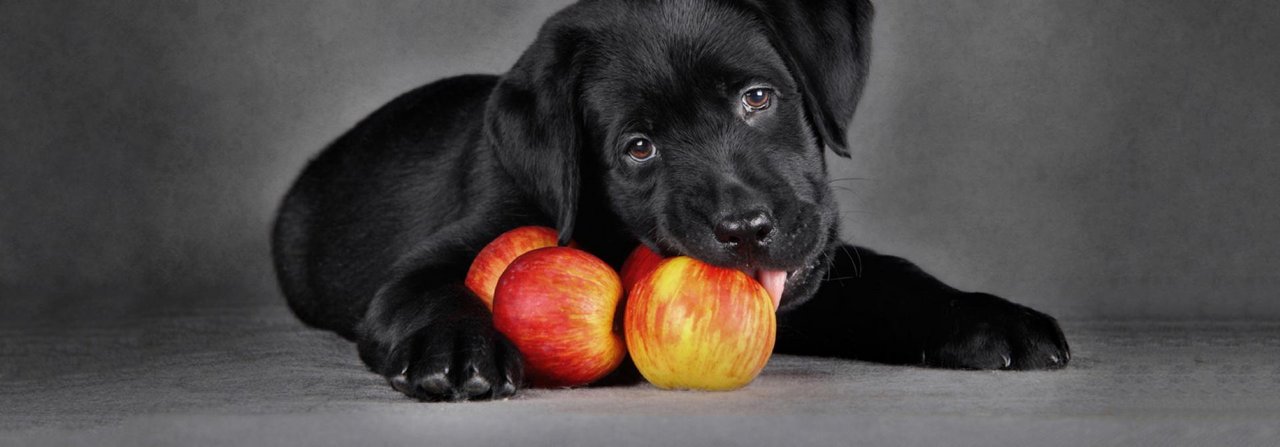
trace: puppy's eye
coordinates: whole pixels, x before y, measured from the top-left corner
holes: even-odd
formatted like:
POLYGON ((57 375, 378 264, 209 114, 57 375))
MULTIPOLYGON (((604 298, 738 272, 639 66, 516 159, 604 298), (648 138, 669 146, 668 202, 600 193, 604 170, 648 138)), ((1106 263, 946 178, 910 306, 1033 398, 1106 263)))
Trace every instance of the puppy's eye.
POLYGON ((745 109, 750 112, 757 112, 767 109, 771 106, 773 91, 766 88, 756 88, 745 93, 742 98, 742 103, 745 109))
POLYGON ((642 162, 647 161, 657 156, 657 150, 652 141, 646 138, 633 138, 628 142, 626 147, 628 156, 632 159, 638 162, 642 162))

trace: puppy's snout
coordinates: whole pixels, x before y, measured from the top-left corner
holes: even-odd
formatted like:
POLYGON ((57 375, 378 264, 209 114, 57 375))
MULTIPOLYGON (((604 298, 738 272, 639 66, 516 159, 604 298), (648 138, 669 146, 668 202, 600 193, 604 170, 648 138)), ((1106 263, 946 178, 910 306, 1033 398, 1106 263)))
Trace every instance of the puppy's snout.
POLYGON ((715 225, 714 232, 717 241, 728 246, 741 249, 749 249, 766 245, 769 237, 773 232, 775 228, 771 217, 765 211, 751 211, 743 213, 732 214, 723 218, 715 225))

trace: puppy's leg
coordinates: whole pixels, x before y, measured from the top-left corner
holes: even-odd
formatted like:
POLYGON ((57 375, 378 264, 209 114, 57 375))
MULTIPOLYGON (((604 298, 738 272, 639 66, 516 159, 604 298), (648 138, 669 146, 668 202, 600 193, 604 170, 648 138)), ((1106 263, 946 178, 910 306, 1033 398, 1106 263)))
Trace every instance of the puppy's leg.
POLYGON ((837 247, 828 254, 833 263, 825 280, 814 297, 797 308, 779 315, 778 351, 798 354, 836 356, 899 364, 919 364, 938 367, 974 369, 1038 369, 1063 367, 1070 359, 1069 348, 1057 321, 1047 315, 989 294, 963 292, 949 287, 904 259, 879 254, 870 250, 846 245, 837 247))
POLYGON ((490 311, 463 283, 467 267, 477 248, 459 238, 439 237, 437 242, 423 244, 414 251, 414 255, 402 262, 398 273, 378 291, 356 331, 360 358, 375 372, 384 376, 393 387, 408 396, 427 401, 454 401, 474 399, 498 399, 512 396, 521 385, 523 374, 522 361, 518 350, 494 328, 490 311))

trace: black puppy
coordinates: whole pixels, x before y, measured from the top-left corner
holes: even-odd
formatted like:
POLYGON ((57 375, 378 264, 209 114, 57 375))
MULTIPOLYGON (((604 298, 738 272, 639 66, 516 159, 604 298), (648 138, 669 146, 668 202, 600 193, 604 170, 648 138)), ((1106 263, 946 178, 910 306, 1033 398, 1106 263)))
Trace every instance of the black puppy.
POLYGON ((285 198, 276 221, 272 246, 279 280, 293 310, 305 322, 357 341, 361 358, 400 392, 428 401, 510 397, 522 385, 521 355, 494 329, 488 310, 461 282, 475 253, 500 233, 521 225, 549 225, 616 267, 637 242, 667 254, 683 254, 753 273, 780 302, 778 352, 957 368, 1022 369, 1062 367, 1069 359, 1068 345, 1054 318, 997 297, 953 290, 906 261, 839 242, 836 211, 826 174, 823 147, 847 158, 846 126, 855 111, 868 70, 869 0, 587 0, 562 10, 545 24, 535 42, 505 76, 465 76, 439 81, 405 94, 368 117, 312 161, 285 198))

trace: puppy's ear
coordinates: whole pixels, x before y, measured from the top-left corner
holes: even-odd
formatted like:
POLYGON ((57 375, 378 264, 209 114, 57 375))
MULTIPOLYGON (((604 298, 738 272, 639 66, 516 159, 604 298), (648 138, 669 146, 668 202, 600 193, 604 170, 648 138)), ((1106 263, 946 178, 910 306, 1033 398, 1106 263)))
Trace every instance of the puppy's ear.
POLYGON ((502 78, 489 99, 485 113, 486 138, 502 169, 540 208, 545 214, 555 220, 561 245, 567 245, 572 235, 578 207, 580 145, 582 138, 577 108, 578 44, 567 34, 548 26, 508 73, 502 78))
POLYGON ((754 0, 773 35, 774 43, 790 67, 803 92, 806 110, 818 136, 824 144, 840 156, 849 157, 846 139, 847 126, 853 116, 861 96, 869 68, 869 41, 871 19, 874 13, 870 0, 754 0))

